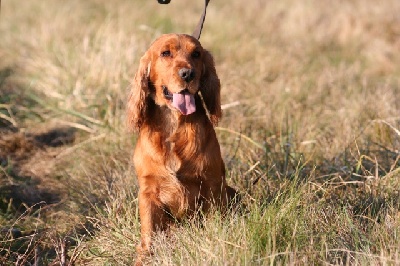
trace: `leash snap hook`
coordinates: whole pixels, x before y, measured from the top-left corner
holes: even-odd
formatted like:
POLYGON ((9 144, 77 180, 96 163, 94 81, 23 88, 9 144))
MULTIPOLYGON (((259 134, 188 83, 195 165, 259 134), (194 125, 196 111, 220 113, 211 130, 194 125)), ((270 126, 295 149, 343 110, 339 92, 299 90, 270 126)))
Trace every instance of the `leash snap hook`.
POLYGON ((171 0, 157 0, 159 4, 169 4, 171 0))

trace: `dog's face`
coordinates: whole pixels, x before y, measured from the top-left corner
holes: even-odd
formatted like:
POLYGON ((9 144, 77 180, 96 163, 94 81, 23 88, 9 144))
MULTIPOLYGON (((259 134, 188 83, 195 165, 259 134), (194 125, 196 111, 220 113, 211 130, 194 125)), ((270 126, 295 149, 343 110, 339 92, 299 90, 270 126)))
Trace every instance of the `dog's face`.
POLYGON ((154 100, 159 106, 166 105, 172 109, 178 110, 184 115, 189 114, 194 112, 196 108, 196 104, 194 101, 194 95, 198 92, 200 84, 200 80, 203 74, 205 66, 203 60, 204 50, 198 40, 190 36, 186 35, 168 34, 157 39, 151 46, 149 50, 151 59, 151 65, 148 70, 149 72, 149 80, 155 89, 154 100))
POLYGON ((220 102, 220 83, 216 73, 213 59, 210 53, 202 47, 199 41, 191 36, 183 34, 165 34, 155 40, 140 61, 140 65, 135 77, 128 105, 128 121, 133 128, 139 129, 146 119, 148 115, 146 110, 147 106, 146 99, 150 98, 159 106, 166 106, 180 115, 189 115, 195 112, 197 107, 202 103, 194 96, 200 91, 209 112, 211 121, 216 124, 221 115, 220 102))

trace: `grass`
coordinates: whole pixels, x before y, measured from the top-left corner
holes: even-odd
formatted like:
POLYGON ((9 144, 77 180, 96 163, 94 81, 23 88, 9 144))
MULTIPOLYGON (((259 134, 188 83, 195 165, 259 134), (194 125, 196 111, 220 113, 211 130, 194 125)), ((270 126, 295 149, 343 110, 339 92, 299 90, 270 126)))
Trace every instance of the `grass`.
MULTIPOLYGON (((400 2, 389 0, 376 5, 372 0, 339 2, 274 0, 248 2, 234 1, 228 5, 218 1, 211 1, 201 39, 203 45, 213 53, 222 85, 222 101, 226 107, 223 119, 216 129, 228 170, 228 182, 242 193, 246 209, 224 219, 216 212, 199 220, 190 220, 178 225, 168 234, 155 236, 154 254, 148 262, 157 265, 398 265, 400 261, 400 115, 400 33, 399 22, 400 2)), ((191 33, 201 13, 202 1, 189 6, 183 1, 175 0, 168 5, 160 5, 155 1, 76 1, 44 1, 33 0, 22 3, 11 1, 2 2, 0 23, 0 265, 129 265, 135 260, 140 226, 137 208, 137 187, 131 162, 136 136, 127 132, 124 123, 125 101, 140 58, 151 42, 161 34, 171 32, 191 33)))

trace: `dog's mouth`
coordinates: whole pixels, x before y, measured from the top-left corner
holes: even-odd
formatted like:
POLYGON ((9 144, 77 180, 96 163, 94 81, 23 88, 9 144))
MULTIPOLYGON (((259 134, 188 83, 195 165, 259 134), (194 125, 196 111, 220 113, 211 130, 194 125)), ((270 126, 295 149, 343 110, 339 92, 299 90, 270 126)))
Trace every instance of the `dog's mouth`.
POLYGON ((171 101, 171 105, 176 109, 180 111, 183 115, 188 115, 194 113, 196 110, 195 100, 193 95, 187 90, 189 89, 185 89, 178 93, 174 93, 170 92, 166 86, 162 86, 163 90, 163 94, 166 99, 170 101, 171 101))
POLYGON ((167 87, 163 85, 162 87, 163 91, 163 93, 164 97, 168 100, 172 100, 173 98, 173 94, 169 91, 167 87))

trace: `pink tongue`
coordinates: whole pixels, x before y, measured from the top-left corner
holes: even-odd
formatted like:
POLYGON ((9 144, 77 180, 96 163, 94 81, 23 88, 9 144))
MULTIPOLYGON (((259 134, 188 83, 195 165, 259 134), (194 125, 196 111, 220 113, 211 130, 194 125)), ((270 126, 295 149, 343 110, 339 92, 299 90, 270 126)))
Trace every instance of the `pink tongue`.
POLYGON ((172 105, 179 110, 182 114, 187 115, 188 115, 196 111, 195 100, 193 95, 187 92, 182 92, 184 93, 173 93, 173 96, 172 105))

